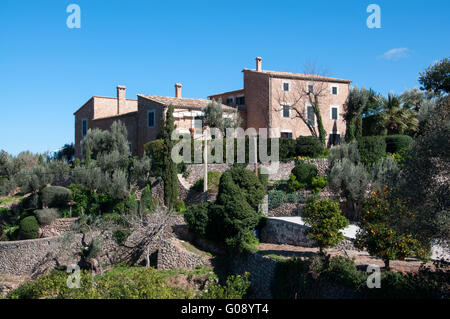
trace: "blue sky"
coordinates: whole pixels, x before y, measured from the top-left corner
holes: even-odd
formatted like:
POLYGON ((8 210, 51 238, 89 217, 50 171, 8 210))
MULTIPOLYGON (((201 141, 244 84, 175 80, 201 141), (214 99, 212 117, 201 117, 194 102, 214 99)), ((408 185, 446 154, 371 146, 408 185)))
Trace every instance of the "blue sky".
POLYGON ((450 1, 357 0, 313 1, 224 1, 74 0, 70 1, 58 0, 34 1, 2 0, 0 8, 0 149, 16 154, 23 150, 38 152, 57 149, 64 144, 74 140, 74 112, 93 95, 114 96, 116 84, 127 85, 127 98, 136 98, 136 93, 173 96, 175 82, 183 83, 183 97, 204 98, 209 94, 242 88, 242 68, 254 68, 256 55, 263 57, 263 69, 297 72, 303 72, 306 61, 312 61, 328 70, 329 75, 353 80, 353 85, 370 87, 384 94, 391 91, 399 94, 405 89, 418 86, 418 73, 434 62, 450 54, 450 1), (367 5, 377 3, 381 9, 381 29, 369 29, 366 25, 367 5), (73 2, 81 7, 81 29, 68 29, 66 8, 73 2))

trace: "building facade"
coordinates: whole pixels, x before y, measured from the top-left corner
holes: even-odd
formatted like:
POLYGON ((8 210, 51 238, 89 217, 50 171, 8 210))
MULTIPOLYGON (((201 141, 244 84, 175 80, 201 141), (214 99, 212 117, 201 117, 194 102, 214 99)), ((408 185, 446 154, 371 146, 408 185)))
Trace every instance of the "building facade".
MULTIPOLYGON (((87 133, 89 129, 97 129, 109 130, 113 122, 119 120, 127 127, 129 147, 132 154, 142 156, 144 153, 144 145, 148 142, 157 138, 162 128, 162 121, 170 105, 174 105, 174 114, 176 129, 181 133, 192 133, 201 129, 201 118, 203 114, 202 109, 212 102, 206 99, 200 99, 182 98, 181 93, 182 85, 177 83, 175 86, 175 96, 171 97, 147 95, 139 94, 136 100, 126 98, 126 86, 117 86, 117 98, 95 96, 91 98, 81 107, 74 113, 75 117, 75 157, 79 158, 83 158, 82 145, 82 140, 87 133)), ((226 105, 221 105, 224 112, 224 117, 232 117, 237 111, 237 109, 226 105)))
POLYGON ((347 80, 315 75, 262 70, 262 60, 259 56, 256 60, 256 69, 242 69, 244 88, 239 90, 210 95, 210 99, 219 99, 227 105, 245 110, 245 128, 273 128, 271 137, 279 137, 294 138, 312 135, 311 128, 318 134, 318 122, 311 105, 317 100, 324 128, 328 137, 327 142, 329 146, 340 143, 340 139, 345 135, 344 106, 348 96, 351 81, 347 80))
POLYGON ((255 128, 257 133, 260 128, 270 128, 269 137, 296 138, 300 136, 318 135, 318 122, 312 107, 313 102, 319 106, 323 125, 328 137, 328 146, 339 144, 341 136, 345 134, 344 108, 347 98, 351 81, 342 79, 306 74, 262 70, 262 59, 258 57, 256 61, 256 69, 242 69, 244 89, 211 95, 206 99, 194 99, 182 98, 182 84, 175 84, 175 97, 169 97, 139 94, 136 99, 127 99, 125 86, 117 86, 117 94, 115 98, 94 96, 75 112, 75 157, 82 158, 82 150, 81 141, 90 129, 97 128, 105 130, 110 128, 114 121, 119 120, 125 124, 128 132, 128 140, 132 154, 142 156, 144 152, 144 144, 157 138, 162 128, 162 120, 170 104, 174 106, 175 123, 178 131, 193 133, 201 128, 202 109, 213 100, 220 100, 225 116, 234 116, 238 113, 242 119, 242 129, 255 128))

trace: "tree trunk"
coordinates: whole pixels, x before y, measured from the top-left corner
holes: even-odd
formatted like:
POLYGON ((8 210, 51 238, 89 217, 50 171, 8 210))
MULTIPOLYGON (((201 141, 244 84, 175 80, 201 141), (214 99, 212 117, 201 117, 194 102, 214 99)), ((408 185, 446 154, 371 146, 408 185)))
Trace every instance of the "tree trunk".
POLYGON ((390 260, 389 259, 385 259, 384 262, 385 266, 385 270, 390 270, 390 262, 389 264, 390 260))

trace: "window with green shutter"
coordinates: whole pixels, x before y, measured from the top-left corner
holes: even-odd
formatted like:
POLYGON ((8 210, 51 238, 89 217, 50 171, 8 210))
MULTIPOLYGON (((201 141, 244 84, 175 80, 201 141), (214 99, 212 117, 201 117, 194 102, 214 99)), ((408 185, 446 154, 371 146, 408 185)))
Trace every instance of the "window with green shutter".
POLYGON ((337 120, 338 118, 338 108, 336 107, 332 107, 331 112, 331 119, 333 120, 337 120))

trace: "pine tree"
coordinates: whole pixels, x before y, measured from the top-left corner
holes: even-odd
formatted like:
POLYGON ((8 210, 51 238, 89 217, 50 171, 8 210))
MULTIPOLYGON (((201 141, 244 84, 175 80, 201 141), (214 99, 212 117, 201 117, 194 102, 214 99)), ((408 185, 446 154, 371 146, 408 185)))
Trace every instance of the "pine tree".
POLYGON ((161 134, 164 141, 163 154, 163 172, 162 176, 164 183, 164 204, 170 209, 174 209, 178 195, 177 165, 173 161, 171 157, 171 152, 174 145, 174 141, 171 138, 172 131, 175 130, 175 126, 173 114, 174 108, 171 104, 167 111, 161 134))

